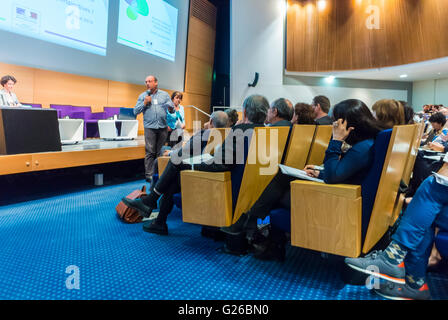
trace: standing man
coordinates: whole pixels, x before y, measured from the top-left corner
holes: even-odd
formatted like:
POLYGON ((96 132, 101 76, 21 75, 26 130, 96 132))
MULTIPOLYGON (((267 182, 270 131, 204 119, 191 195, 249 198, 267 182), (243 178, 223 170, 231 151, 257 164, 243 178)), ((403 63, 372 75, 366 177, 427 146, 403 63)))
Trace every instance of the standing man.
POLYGON ((145 141, 145 149, 146 153, 145 158, 145 173, 146 181, 151 183, 154 168, 153 167, 154 161, 159 153, 167 138, 168 133, 167 128, 167 111, 170 113, 174 113, 174 105, 168 93, 158 89, 158 81, 156 77, 151 75, 145 79, 145 83, 148 90, 142 93, 138 98, 137 104, 134 108, 134 114, 137 115, 143 112, 144 131, 145 141))
POLYGON ((332 125, 333 123, 332 119, 328 115, 330 108, 330 101, 327 97, 323 96, 316 96, 315 98, 314 96, 311 106, 313 107, 315 119, 314 119, 317 125, 332 125))

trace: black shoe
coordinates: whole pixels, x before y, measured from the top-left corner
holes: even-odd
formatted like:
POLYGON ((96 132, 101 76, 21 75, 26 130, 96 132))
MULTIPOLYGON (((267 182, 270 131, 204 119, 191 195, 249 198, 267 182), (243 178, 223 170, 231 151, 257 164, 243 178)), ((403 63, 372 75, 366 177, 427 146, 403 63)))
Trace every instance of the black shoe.
POLYGON ((142 217, 146 218, 150 217, 153 208, 149 207, 150 206, 145 205, 141 199, 130 199, 126 197, 122 197, 122 202, 129 207, 138 211, 138 212, 142 217))
POLYGON ((249 231, 253 232, 256 230, 257 226, 257 219, 252 218, 249 214, 242 214, 240 218, 232 225, 228 227, 223 227, 222 226, 221 231, 232 235, 238 235, 245 231, 249 231))
POLYGON ((168 235, 168 228, 166 223, 161 224, 157 223, 155 219, 145 222, 143 225, 143 230, 150 233, 153 233, 161 235, 168 235))
POLYGON ((147 183, 152 184, 153 179, 151 178, 153 177, 148 177, 150 178, 146 177, 145 180, 147 183))
POLYGON ((253 256, 257 259, 262 260, 277 260, 283 262, 285 259, 286 251, 285 244, 281 244, 273 242, 269 242, 263 246, 257 246, 253 256))

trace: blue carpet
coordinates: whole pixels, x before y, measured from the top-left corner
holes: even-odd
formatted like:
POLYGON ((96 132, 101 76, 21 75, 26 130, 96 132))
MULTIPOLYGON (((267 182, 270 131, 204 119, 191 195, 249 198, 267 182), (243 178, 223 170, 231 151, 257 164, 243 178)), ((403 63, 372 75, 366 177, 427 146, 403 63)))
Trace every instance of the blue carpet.
MULTIPOLYGON (((248 255, 241 257, 224 254, 218 250, 223 244, 201 236, 201 226, 182 223, 179 209, 174 209, 168 220, 170 236, 153 235, 142 231, 142 224, 125 224, 116 217, 115 208, 121 197, 142 186, 143 180, 118 185, 99 188, 0 207, 0 299, 50 300, 121 299, 132 300, 136 299, 199 300, 205 299, 218 300, 311 300, 320 299, 343 300, 376 300, 381 298, 362 286, 346 285, 341 281, 338 271, 330 262, 322 259, 319 253, 288 246, 286 262, 260 261, 248 255), (65 282, 73 273, 65 273, 68 266, 76 266, 79 271, 79 289, 68 289, 65 282)), ((448 299, 448 276, 438 274, 430 276, 430 286, 434 299, 448 299)))

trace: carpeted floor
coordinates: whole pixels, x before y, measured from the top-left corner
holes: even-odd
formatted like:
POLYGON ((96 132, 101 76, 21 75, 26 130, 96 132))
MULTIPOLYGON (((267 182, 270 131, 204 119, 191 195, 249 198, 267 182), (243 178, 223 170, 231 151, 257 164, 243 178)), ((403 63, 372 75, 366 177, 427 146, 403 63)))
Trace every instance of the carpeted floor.
MULTIPOLYGON (((319 253, 288 246, 286 262, 260 261, 249 255, 241 257, 220 253, 223 243, 201 236, 201 226, 183 223, 178 208, 173 211, 168 220, 170 236, 153 235, 142 231, 142 224, 125 224, 116 217, 115 208, 121 197, 142 186, 143 180, 121 184, 57 195, 53 197, 7 205, 0 207, 0 299, 43 300, 87 299, 164 300, 303 300, 376 300, 381 298, 363 286, 346 285, 341 281, 338 267, 329 259, 323 259, 319 253)), ((448 275, 430 274, 430 285, 433 299, 448 299, 448 275)))

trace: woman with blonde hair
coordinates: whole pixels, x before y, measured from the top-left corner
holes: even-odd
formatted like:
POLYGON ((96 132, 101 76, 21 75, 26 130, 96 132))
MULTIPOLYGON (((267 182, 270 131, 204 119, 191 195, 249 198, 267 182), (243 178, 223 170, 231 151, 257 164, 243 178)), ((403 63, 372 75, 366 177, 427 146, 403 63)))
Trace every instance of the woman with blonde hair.
POLYGON ((389 99, 383 99, 378 101, 373 105, 372 109, 376 118, 384 128, 384 129, 391 128, 396 125, 405 125, 405 118, 404 109, 403 105, 399 102, 395 100, 389 99))

